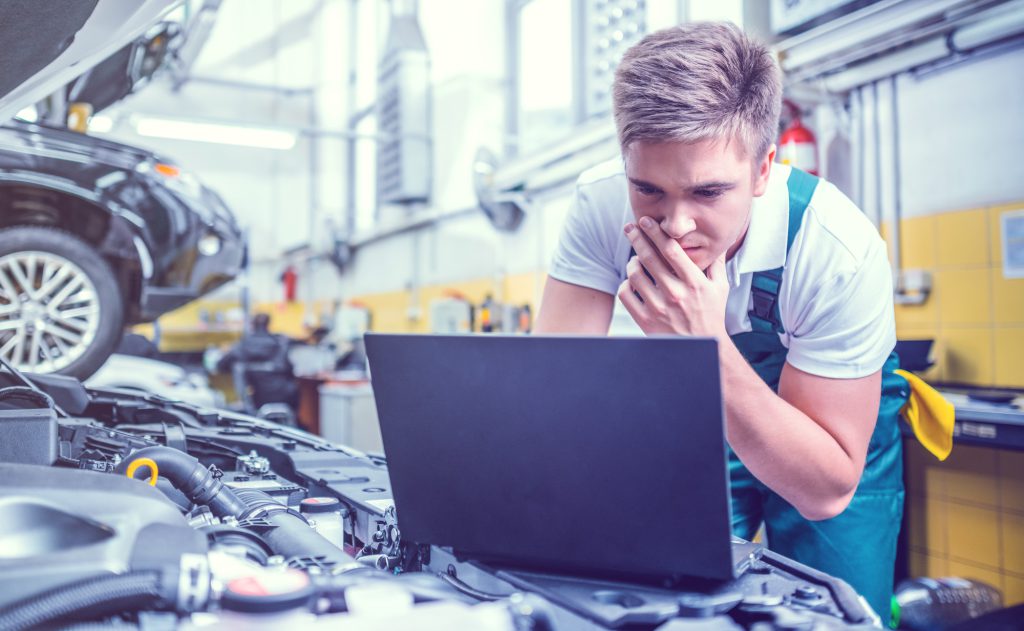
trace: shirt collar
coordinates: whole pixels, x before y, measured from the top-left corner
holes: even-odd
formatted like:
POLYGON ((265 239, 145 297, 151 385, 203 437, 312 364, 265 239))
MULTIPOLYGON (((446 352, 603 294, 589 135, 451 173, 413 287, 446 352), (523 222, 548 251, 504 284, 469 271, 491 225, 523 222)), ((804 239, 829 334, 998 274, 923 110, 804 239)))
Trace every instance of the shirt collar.
POLYGON ((732 285, 738 287, 740 275, 750 273, 775 269, 784 265, 786 258, 786 249, 788 237, 788 189, 786 184, 790 168, 780 164, 773 164, 765 194, 753 199, 749 224, 743 243, 727 265, 727 274, 732 285))

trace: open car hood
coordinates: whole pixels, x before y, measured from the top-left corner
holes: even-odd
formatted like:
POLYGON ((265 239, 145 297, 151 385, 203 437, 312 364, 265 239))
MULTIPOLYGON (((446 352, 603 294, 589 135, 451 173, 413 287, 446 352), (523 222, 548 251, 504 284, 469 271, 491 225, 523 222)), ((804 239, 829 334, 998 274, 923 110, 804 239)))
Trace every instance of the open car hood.
POLYGON ((5 0, 0 6, 0 40, 4 45, 4 52, 0 57, 0 123, 7 121, 20 110, 39 101, 86 72, 126 44, 143 34, 184 0, 18 0, 5 0))

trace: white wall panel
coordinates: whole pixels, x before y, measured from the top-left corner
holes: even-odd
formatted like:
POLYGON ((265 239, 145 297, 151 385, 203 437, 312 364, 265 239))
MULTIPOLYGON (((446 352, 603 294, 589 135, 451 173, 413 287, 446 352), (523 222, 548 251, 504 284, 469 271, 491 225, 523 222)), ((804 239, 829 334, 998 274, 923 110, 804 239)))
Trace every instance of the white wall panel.
POLYGON ((1024 192, 1024 48, 1000 56, 975 60, 918 78, 906 76, 900 78, 898 88, 903 216, 908 217, 950 210, 959 210, 1023 199, 1024 192))

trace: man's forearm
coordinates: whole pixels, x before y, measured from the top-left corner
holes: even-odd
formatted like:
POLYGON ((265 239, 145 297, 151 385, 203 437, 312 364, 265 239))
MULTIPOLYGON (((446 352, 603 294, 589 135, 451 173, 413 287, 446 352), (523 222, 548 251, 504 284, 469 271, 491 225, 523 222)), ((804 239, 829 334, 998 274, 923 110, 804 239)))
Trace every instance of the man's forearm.
POLYGON ((753 475, 789 502, 807 519, 825 519, 841 512, 848 502, 859 480, 862 463, 858 464, 843 449, 839 442, 813 419, 777 395, 755 372, 732 342, 728 338, 719 342, 722 386, 726 420, 726 437, 736 454, 753 475))

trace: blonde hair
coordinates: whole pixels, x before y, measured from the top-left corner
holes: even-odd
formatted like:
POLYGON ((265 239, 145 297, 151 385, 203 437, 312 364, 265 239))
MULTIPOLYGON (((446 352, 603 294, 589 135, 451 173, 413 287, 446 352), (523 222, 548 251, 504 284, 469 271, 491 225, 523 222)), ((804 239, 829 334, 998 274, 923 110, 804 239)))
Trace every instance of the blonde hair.
POLYGON ((777 135, 781 104, 781 74, 775 58, 766 46, 749 38, 732 23, 689 23, 649 34, 627 51, 617 68, 613 88, 614 115, 621 147, 625 149, 635 142, 678 142, 691 143, 711 139, 739 139, 748 156, 759 159, 765 155, 777 135))

